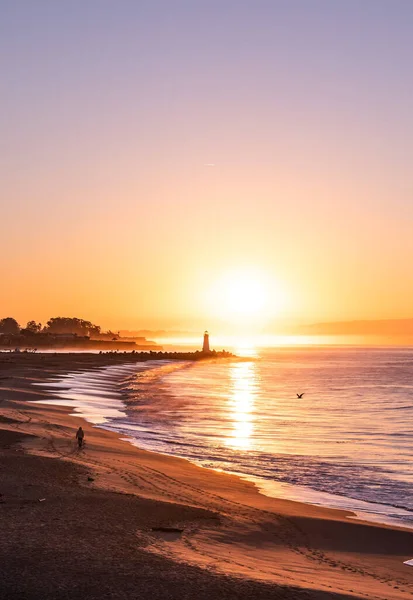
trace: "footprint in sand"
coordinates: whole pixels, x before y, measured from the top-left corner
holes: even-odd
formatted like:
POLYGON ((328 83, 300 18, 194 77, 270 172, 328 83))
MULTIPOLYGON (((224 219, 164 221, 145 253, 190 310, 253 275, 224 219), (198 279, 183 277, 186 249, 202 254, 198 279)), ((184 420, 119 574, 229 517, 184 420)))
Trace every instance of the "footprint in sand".
POLYGON ((151 529, 151 533, 157 537, 166 541, 176 541, 181 538, 182 534, 184 530, 179 528, 169 527, 155 527, 151 529))

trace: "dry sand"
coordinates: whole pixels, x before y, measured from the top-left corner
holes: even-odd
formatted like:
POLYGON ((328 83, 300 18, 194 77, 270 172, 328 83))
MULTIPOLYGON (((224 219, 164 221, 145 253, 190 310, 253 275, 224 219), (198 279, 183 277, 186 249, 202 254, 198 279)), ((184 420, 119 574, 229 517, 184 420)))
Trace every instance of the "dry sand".
POLYGON ((116 434, 95 428, 78 418, 69 416, 65 408, 26 402, 45 398, 51 393, 30 385, 56 373, 126 362, 130 357, 102 355, 0 355, 0 599, 11 599, 193 599, 302 599, 315 600, 361 598, 385 600, 411 598, 413 594, 413 568, 402 563, 413 557, 413 531, 349 520, 349 513, 265 497, 252 484, 236 477, 197 467, 186 461, 141 450, 118 438, 116 434), (86 434, 86 447, 78 451, 75 442, 75 431, 81 422, 86 434))

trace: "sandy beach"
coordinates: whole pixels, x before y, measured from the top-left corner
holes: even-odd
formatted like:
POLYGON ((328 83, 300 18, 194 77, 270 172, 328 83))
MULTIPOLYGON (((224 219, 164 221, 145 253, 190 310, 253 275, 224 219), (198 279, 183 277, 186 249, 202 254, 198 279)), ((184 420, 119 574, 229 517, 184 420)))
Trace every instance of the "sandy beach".
POLYGON ((116 598, 198 598, 252 598, 343 599, 347 598, 392 599, 410 598, 413 594, 413 568, 402 563, 413 557, 413 531, 354 520, 350 513, 267 497, 259 493, 253 484, 233 476, 197 467, 184 460, 141 450, 122 440, 116 434, 96 428, 76 417, 69 416, 66 408, 27 402, 47 398, 50 392, 33 385, 57 374, 132 361, 130 355, 40 354, 0 354, 0 454, 1 458, 0 511, 1 532, 0 539, 0 597, 5 599, 116 598), (86 447, 78 451, 74 434, 81 423, 86 433, 86 447))

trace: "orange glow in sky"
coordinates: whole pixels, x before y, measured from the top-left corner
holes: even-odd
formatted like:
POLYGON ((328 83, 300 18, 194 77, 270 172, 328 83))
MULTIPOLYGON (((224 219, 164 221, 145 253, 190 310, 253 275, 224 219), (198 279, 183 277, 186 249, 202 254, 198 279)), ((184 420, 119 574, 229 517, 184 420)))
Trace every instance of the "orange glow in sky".
POLYGON ((2 81, 0 172, 2 182, 0 232, 0 317, 15 316, 23 325, 29 318, 44 321, 53 316, 78 316, 112 329, 156 328, 198 330, 238 329, 241 323, 264 334, 274 332, 273 322, 306 323, 317 321, 413 317, 413 112, 411 42, 412 2, 399 3, 397 10, 377 2, 273 2, 247 3, 91 2, 76 5, 68 3, 10 3, 2 15, 0 42, 2 81))

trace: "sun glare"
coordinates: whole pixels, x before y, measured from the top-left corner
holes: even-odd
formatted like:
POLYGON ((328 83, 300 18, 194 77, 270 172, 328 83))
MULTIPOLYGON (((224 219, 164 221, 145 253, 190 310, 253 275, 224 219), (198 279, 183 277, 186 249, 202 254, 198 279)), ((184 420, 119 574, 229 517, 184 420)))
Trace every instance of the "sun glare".
POLYGON ((227 441, 227 445, 235 449, 241 449, 246 450, 250 448, 254 429, 254 407, 257 390, 256 363, 252 362, 242 362, 233 364, 230 369, 231 387, 231 393, 228 399, 228 407, 233 424, 232 431, 227 441))
POLYGON ((229 314, 234 313, 241 316, 252 316, 257 314, 265 307, 267 299, 266 291, 262 282, 257 279, 252 277, 248 274, 241 273, 229 278, 224 288, 224 305, 229 314))
POLYGON ((278 316, 283 301, 280 288, 269 277, 257 270, 247 269, 239 269, 225 274, 211 287, 209 300, 210 307, 215 316, 232 323, 258 323, 270 316, 278 316))

